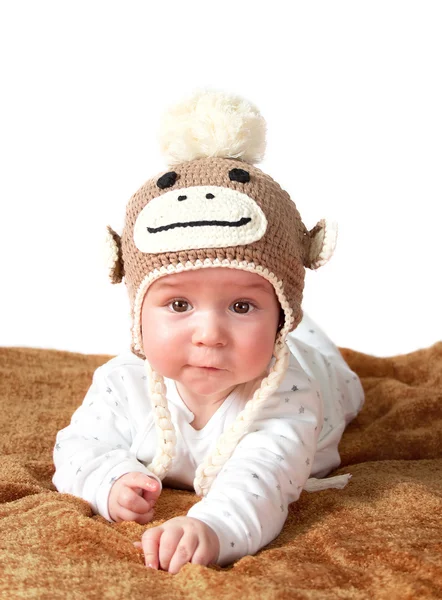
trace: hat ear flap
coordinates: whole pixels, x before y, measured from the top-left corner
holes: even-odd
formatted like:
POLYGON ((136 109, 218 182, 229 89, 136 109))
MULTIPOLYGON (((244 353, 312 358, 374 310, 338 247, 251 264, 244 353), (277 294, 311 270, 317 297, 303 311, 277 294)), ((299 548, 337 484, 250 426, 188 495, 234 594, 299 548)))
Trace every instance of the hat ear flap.
POLYGON ((308 234, 310 240, 310 244, 307 250, 306 258, 304 262, 304 266, 311 269, 317 269, 327 263, 333 254, 336 246, 338 227, 336 222, 326 220, 322 218, 308 234))
POLYGON ((108 273, 110 281, 114 284, 119 283, 122 281, 124 274, 124 266, 122 258, 121 243, 121 237, 109 226, 107 226, 107 231, 104 244, 105 262, 109 272, 108 273))

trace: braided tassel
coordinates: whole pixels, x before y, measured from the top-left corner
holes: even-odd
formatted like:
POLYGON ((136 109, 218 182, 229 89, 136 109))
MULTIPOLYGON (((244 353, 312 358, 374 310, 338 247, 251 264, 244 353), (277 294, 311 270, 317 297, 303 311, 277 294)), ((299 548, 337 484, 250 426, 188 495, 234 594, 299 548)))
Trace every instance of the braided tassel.
POLYGON ((176 436, 166 398, 166 388, 163 377, 154 371, 146 360, 145 363, 149 379, 149 386, 151 397, 154 407, 154 416, 156 429, 158 440, 157 450, 152 462, 146 467, 162 480, 165 476, 170 468, 173 459, 176 453, 176 436))

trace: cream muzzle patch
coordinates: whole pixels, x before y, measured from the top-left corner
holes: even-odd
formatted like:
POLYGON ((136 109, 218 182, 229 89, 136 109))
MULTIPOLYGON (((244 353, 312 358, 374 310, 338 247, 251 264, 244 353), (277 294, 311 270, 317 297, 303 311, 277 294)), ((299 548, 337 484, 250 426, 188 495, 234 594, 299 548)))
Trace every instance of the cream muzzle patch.
POLYGON ((267 219, 258 204, 248 195, 229 188, 217 186, 194 186, 167 192, 151 200, 138 215, 134 228, 134 244, 141 252, 155 254, 169 251, 236 246, 249 244, 262 238, 267 228, 267 219))

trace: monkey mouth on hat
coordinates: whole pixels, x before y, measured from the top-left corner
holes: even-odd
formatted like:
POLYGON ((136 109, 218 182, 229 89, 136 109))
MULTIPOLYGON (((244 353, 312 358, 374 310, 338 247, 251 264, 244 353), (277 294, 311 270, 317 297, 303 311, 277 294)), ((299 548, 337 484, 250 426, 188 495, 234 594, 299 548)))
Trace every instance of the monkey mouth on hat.
POLYGON ((251 244, 261 239, 266 232, 268 223, 264 213, 256 200, 244 193, 228 187, 206 185, 185 187, 178 190, 172 190, 149 200, 139 212, 134 223, 133 238, 136 248, 143 253, 152 254, 209 248, 221 248, 251 244))
POLYGON ((212 226, 240 227, 250 222, 252 218, 248 217, 243 217, 237 221, 233 221, 233 222, 217 220, 205 221, 193 221, 180 223, 180 222, 162 226, 155 228, 149 227, 145 227, 149 233, 155 233, 172 229, 179 227, 189 227, 212 226))

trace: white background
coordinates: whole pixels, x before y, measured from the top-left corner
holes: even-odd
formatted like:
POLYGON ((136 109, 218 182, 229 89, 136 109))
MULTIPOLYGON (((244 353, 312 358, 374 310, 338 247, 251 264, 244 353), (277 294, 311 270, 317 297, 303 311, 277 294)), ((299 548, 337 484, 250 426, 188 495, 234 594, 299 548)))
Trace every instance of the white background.
POLYGON ((121 233, 127 199, 147 180, 166 168, 156 140, 158 119, 166 108, 204 86, 242 95, 257 105, 268 123, 267 159, 258 166, 291 194, 309 230, 324 216, 339 223, 338 246, 330 262, 317 271, 307 271, 303 309, 341 346, 380 356, 403 354, 431 345, 442 338, 441 297, 442 107, 442 3, 438 1, 338 1, 286 2, 227 1, 218 2, 78 1, 13 1, 0 4, 1 107, 0 204, 1 280, 0 345, 50 348, 87 353, 117 354, 130 346, 129 306, 124 284, 110 285, 100 251, 107 223, 121 233))

